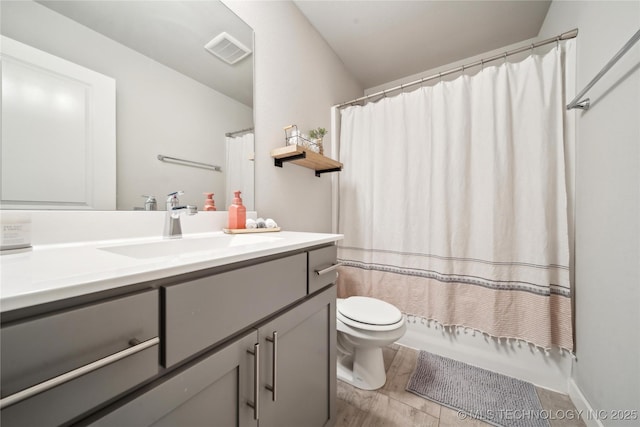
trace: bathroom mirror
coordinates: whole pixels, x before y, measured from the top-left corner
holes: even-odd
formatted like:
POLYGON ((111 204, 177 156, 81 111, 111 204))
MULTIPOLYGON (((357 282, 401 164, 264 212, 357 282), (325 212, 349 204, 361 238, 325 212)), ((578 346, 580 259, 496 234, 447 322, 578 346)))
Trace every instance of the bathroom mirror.
MULTIPOLYGON (((58 118, 38 119, 40 112, 28 103, 41 102, 46 96, 32 87, 21 88, 30 96, 21 105, 25 128, 40 130, 39 145, 24 147, 26 139, 12 130, 16 121, 4 94, 18 93, 3 74, 9 59, 3 50, 2 209, 106 209, 129 210, 144 209, 146 196, 155 196, 158 210, 163 210, 167 193, 182 189, 181 204, 194 204, 202 210, 206 192, 213 192, 217 210, 225 210, 229 202, 227 194, 241 189, 246 207, 253 211, 253 30, 219 1, 50 1, 25 1, 0 2, 0 31, 3 36, 60 59, 74 66, 95 72, 114 82, 113 149, 102 157, 103 147, 81 147, 77 154, 72 147, 55 144, 68 140, 66 134, 56 138, 43 126, 48 121, 63 127, 58 118), (87 189, 78 184, 84 177, 95 179, 101 169, 109 169, 105 175, 112 175, 102 187, 116 190, 108 203, 94 206, 81 200, 84 193, 105 194, 112 190, 87 189), (42 200, 34 200, 22 186, 29 184, 42 200)), ((96 126, 81 117, 81 133, 85 139, 96 126)), ((77 98, 82 102, 90 97, 81 93, 77 98)), ((101 110, 87 104, 86 111, 101 110)), ((14 74, 21 78, 25 73, 17 69, 14 74)), ((36 68, 28 63, 23 70, 36 68)))

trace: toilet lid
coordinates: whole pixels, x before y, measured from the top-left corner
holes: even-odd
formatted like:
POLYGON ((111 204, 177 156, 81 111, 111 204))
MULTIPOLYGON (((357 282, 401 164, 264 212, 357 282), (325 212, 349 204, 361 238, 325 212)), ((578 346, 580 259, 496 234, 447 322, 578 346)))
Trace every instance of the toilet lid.
POLYGON ((380 300, 373 298, 357 296, 352 296, 341 301, 337 308, 340 314, 356 322, 374 325, 390 325, 398 323, 402 320, 402 313, 395 306, 380 300))

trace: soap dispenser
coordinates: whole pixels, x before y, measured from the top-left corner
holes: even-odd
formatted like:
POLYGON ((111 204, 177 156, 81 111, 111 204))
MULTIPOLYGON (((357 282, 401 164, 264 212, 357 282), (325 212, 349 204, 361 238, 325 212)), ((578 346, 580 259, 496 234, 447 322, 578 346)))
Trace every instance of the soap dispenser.
POLYGON ((148 199, 145 202, 145 210, 148 211, 156 211, 157 209, 157 202, 155 198, 155 196, 149 195, 143 195, 140 197, 144 197, 148 199))
POLYGON ((242 200, 240 196, 241 191, 235 191, 234 193, 235 197, 232 205, 229 206, 228 213, 228 229, 246 229, 246 207, 242 204, 242 200))
POLYGON ((204 193, 203 193, 206 197, 204 204, 204 211, 215 211, 217 210, 213 199, 214 193, 206 192, 204 193))

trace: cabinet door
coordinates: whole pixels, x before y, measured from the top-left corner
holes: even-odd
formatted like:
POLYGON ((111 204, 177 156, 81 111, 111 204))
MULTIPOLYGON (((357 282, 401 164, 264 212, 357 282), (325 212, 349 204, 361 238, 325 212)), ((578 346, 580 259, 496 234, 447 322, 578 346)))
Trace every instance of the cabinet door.
POLYGON ((335 424, 336 415, 335 403, 336 387, 336 358, 335 354, 336 338, 336 316, 335 309, 336 291, 334 285, 311 299, 285 313, 259 328, 261 355, 260 409, 259 420, 260 427, 304 426, 309 427, 318 427, 335 424))
POLYGON ((233 342, 227 346, 192 363, 169 378, 157 384, 151 384, 150 389, 110 412, 92 424, 96 426, 130 427, 139 426, 174 427, 196 427, 257 426, 257 422, 253 418, 253 409, 248 406, 248 402, 253 402, 254 384, 254 356, 248 352, 253 351, 257 342, 257 333, 254 331, 233 342))

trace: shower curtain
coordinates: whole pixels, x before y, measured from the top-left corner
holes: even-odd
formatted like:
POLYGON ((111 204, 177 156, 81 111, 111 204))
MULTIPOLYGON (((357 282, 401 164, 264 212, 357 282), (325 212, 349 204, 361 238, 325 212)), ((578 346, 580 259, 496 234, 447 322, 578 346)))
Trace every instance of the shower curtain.
POLYGON ((226 190, 226 203, 224 209, 233 202, 234 192, 240 190, 242 193, 243 203, 249 212, 254 209, 254 134, 252 132, 233 137, 226 137, 226 182, 225 186, 226 190))
POLYGON ((519 339, 547 349, 553 346, 573 350, 570 278, 567 195, 563 119, 564 107, 561 47, 542 55, 532 55, 520 62, 487 67, 473 76, 468 75, 369 104, 349 107, 341 111, 340 160, 346 165, 340 176, 338 226, 345 237, 339 246, 338 258, 342 262, 338 282, 339 296, 366 295, 386 300, 408 314, 436 321, 443 325, 470 328, 493 336, 519 339))

